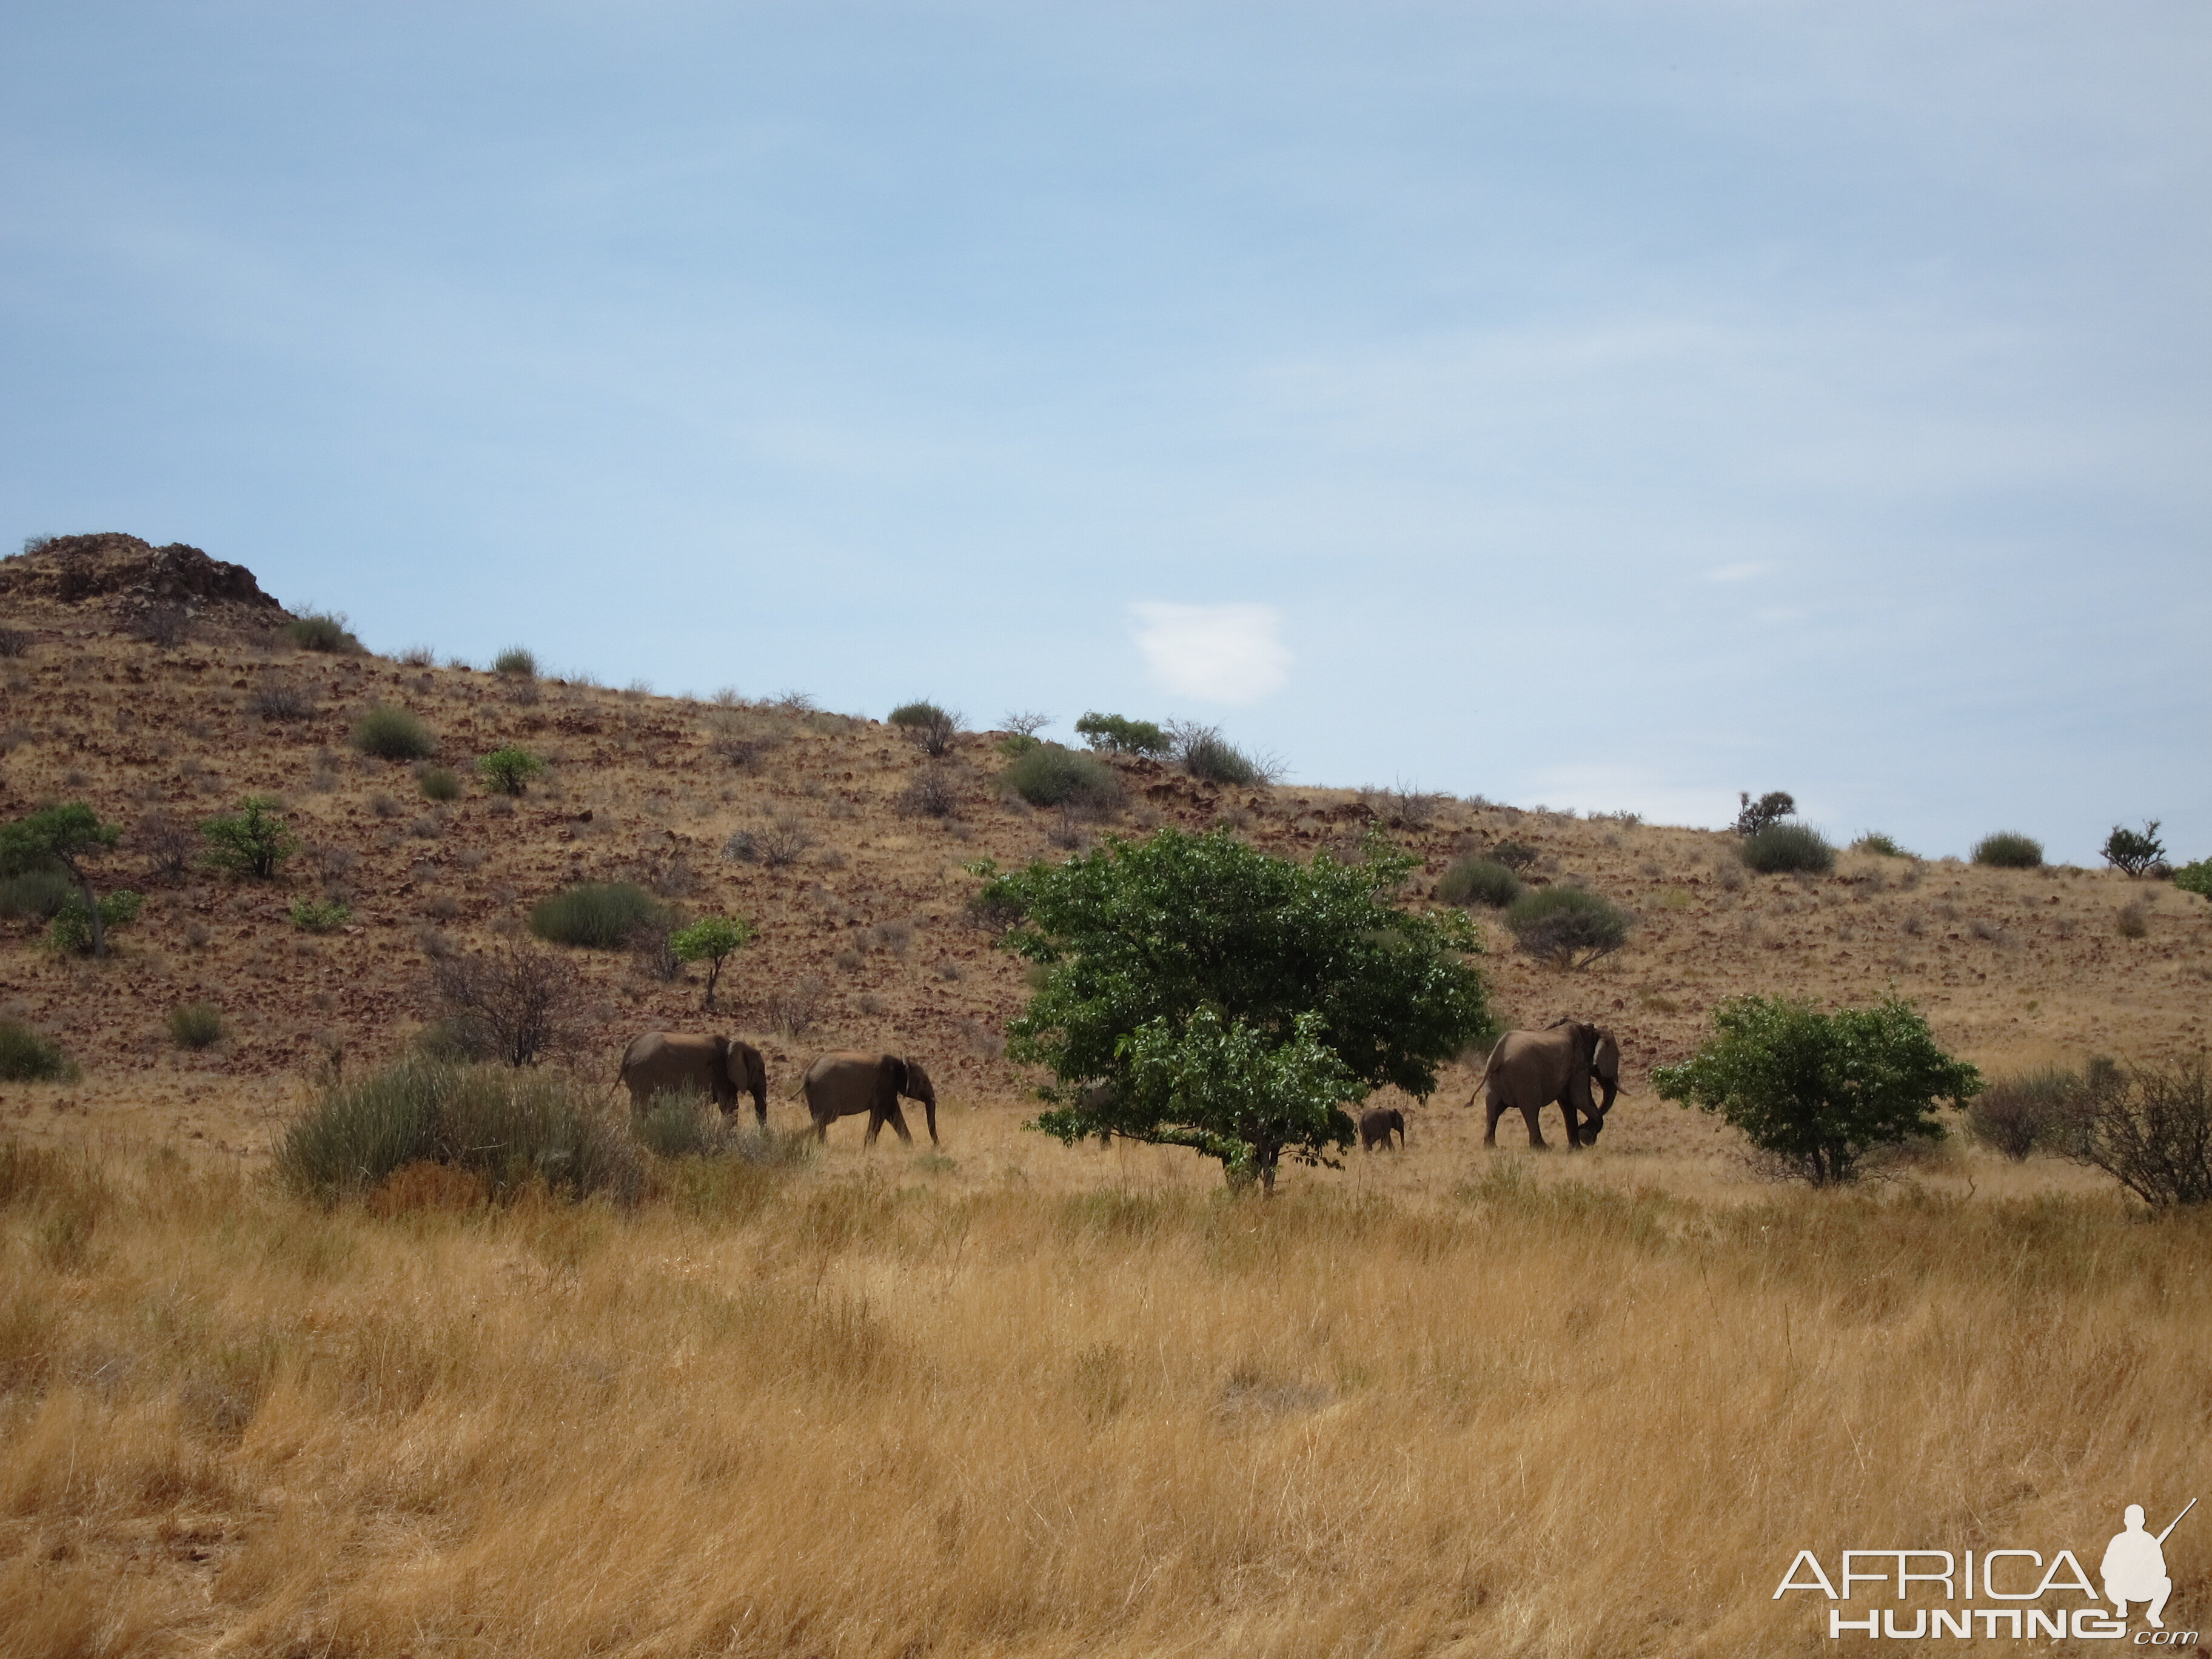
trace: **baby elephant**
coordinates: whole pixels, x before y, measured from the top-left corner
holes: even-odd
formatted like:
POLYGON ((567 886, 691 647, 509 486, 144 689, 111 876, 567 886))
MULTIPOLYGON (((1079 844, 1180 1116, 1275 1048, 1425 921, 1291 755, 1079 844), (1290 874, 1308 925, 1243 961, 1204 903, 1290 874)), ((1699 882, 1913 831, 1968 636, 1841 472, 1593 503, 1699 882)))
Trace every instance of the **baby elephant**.
POLYGON ((1388 1148, 1393 1131, 1396 1133, 1399 1148, 1402 1149, 1405 1144, 1405 1124, 1402 1114, 1399 1109, 1376 1108, 1363 1112, 1359 1119, 1359 1128, 1364 1150, 1371 1151, 1379 1143, 1388 1148))

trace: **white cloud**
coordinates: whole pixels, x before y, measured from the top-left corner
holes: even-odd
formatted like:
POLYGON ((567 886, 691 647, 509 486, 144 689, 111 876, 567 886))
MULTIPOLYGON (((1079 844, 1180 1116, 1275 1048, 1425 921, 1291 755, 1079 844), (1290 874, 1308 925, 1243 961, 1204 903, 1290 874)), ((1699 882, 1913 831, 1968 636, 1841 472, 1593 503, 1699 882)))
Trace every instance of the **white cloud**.
POLYGON ((1775 567, 1768 561, 1747 561, 1723 565, 1708 569, 1704 574, 1706 580, 1713 582, 1731 583, 1752 580, 1766 573, 1775 567))
POLYGON ((1272 606, 1251 604, 1200 605, 1148 602, 1130 607, 1138 623, 1136 641, 1154 678, 1167 690, 1200 698, 1236 703, 1252 702, 1285 684, 1291 657, 1279 636, 1282 617, 1272 606))

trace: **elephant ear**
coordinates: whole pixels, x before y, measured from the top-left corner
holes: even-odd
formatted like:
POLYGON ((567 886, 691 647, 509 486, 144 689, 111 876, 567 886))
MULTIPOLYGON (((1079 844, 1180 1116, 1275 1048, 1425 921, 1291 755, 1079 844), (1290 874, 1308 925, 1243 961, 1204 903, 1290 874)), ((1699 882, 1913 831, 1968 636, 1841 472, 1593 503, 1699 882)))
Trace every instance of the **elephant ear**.
POLYGON ((1599 1046, 1601 1033, 1595 1025, 1578 1022, 1570 1027, 1576 1064, 1578 1069, 1587 1069, 1594 1065, 1599 1046))
POLYGON ((905 1092, 908 1079, 908 1068, 904 1058, 887 1054, 883 1060, 894 1098, 905 1092))
POLYGON ((1601 1030, 1597 1033, 1597 1042, 1593 1058, 1594 1069, 1601 1076, 1618 1077, 1620 1068, 1620 1048, 1612 1032, 1601 1030))

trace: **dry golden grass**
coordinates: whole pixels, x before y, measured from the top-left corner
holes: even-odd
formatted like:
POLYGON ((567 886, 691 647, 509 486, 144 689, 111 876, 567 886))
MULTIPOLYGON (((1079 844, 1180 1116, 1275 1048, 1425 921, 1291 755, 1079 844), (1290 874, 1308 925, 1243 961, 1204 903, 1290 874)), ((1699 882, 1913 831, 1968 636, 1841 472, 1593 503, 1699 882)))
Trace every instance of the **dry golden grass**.
MULTIPOLYGON (((2123 1503, 2164 1503, 2195 1476, 2212 1392, 2212 1217, 2141 1218, 2104 1193, 1990 1200, 1914 1184, 1850 1197, 1737 1189, 1725 1203, 1630 1183, 1633 1160, 1497 1154, 1482 1181, 1428 1198, 1315 1185, 1270 1204, 1229 1200, 1153 1155, 1089 1154, 1088 1189, 1025 1177, 1033 1138, 971 1120, 962 1158, 838 1155, 794 1173, 688 1165, 635 1212, 531 1202, 485 1209, 462 1184, 416 1180, 392 1201, 325 1212, 168 1153, 15 1152, 0 1167, 0 1654, 1744 1654, 1826 1650, 1821 1604, 1769 1597, 1798 1547, 2100 1547, 2123 1503)), ((2177 1627, 2203 1616, 2206 1530, 2169 1542, 2177 1627)))

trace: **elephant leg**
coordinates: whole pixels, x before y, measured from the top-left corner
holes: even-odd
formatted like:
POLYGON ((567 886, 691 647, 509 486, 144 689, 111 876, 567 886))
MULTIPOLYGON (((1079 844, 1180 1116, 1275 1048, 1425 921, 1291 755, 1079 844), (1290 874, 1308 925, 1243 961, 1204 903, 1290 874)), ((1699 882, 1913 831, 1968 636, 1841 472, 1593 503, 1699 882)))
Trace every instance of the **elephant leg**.
POLYGON ((911 1146, 913 1139, 901 1108, 895 1104, 890 1108, 884 1120, 896 1133, 902 1142, 911 1146))
POLYGON ((1544 1149, 1547 1145, 1541 1135, 1538 1106, 1523 1105, 1520 1109, 1528 1127, 1529 1146, 1533 1148, 1544 1149))
POLYGON ((879 1109, 872 1109, 864 1138, 864 1146, 873 1146, 885 1120, 885 1115, 879 1109))
POLYGON ((1496 1146, 1496 1132, 1498 1124, 1507 1108, 1504 1102, 1493 1097, 1487 1103, 1487 1120, 1483 1146, 1492 1147, 1496 1146))
POLYGON ((818 1144, 826 1144, 827 1129, 830 1121, 828 1118, 817 1115, 814 1119, 814 1124, 817 1133, 818 1144))

